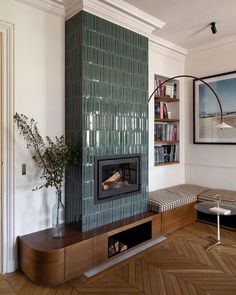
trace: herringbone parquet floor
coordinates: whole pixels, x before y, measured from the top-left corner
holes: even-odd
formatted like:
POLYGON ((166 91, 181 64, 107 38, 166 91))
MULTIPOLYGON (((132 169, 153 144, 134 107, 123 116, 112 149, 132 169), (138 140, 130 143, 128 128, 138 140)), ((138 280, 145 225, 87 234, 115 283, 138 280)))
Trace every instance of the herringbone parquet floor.
MULTIPOLYGON (((89 279, 82 275, 62 285, 51 288, 41 287, 34 284, 19 271, 13 274, 0 276, 0 294, 39 295, 60 295, 64 294, 69 295, 105 295, 109 294, 136 295, 146 294, 155 295, 236 295, 236 248, 228 247, 222 247, 206 252, 205 250, 209 244, 207 237, 210 235, 215 235, 216 227, 205 224, 196 222, 169 235, 167 240, 155 246, 148 250, 104 271, 89 279)), ((222 230, 222 239, 229 244, 236 244, 236 232, 224 230, 222 230)))

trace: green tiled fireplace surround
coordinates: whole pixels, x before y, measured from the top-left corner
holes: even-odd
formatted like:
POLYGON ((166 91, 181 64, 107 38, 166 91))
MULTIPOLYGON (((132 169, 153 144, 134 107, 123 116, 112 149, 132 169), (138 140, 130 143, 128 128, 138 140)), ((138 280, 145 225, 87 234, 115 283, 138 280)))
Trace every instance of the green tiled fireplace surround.
POLYGON ((78 225, 81 231, 85 231, 128 217, 147 211, 148 159, 148 42, 147 38, 100 18, 83 11, 66 21, 66 136, 76 142, 81 156, 79 165, 68 169, 66 176, 66 222, 78 225), (103 156, 129 154, 142 153, 141 168, 141 193, 124 198, 99 204, 94 204, 94 156, 103 156))

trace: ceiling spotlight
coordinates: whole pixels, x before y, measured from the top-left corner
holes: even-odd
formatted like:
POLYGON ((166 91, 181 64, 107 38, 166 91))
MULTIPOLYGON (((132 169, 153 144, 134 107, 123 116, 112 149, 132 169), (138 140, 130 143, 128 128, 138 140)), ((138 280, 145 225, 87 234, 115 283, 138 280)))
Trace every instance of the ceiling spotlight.
POLYGON ((211 22, 211 28, 212 34, 218 33, 217 32, 217 31, 216 27, 215 22, 211 22))

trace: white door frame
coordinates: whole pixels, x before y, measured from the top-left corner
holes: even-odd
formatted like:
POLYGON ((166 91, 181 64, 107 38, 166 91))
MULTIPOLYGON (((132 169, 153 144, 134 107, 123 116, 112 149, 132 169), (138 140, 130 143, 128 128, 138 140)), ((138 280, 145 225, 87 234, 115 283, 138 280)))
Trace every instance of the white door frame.
POLYGON ((0 20, 0 33, 2 33, 2 68, 3 66, 2 75, 2 115, 2 159, 3 163, 2 170, 2 224, 1 232, 2 242, 2 271, 3 273, 16 271, 17 265, 16 240, 14 226, 14 174, 13 147, 14 149, 13 140, 14 138, 13 133, 14 89, 14 50, 14 25, 10 23, 0 20))
POLYGON ((2 223, 3 225, 2 218, 2 170, 2 164, 1 166, 2 160, 2 139, 1 141, 2 127, 1 119, 2 111, 2 34, 0 31, 0 145, 1 143, 0 152, 0 192, 0 273, 2 273, 2 223))

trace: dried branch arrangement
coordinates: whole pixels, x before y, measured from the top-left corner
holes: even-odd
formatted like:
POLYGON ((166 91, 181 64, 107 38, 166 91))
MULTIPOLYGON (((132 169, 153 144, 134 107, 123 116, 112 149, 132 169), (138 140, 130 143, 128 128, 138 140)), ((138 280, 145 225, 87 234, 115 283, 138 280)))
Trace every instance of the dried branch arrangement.
POLYGON ((32 154, 32 158, 37 164, 40 169, 42 169, 42 173, 41 178, 45 178, 45 182, 42 186, 37 186, 34 190, 40 189, 43 187, 55 187, 56 191, 61 191, 64 176, 65 168, 71 163, 76 163, 76 154, 72 144, 66 142, 65 138, 63 135, 59 137, 55 137, 55 142, 50 137, 46 136, 46 141, 44 141, 38 130, 37 122, 33 119, 28 119, 25 115, 16 113, 14 116, 14 120, 21 134, 24 138, 27 144, 26 147, 30 150, 32 154))

